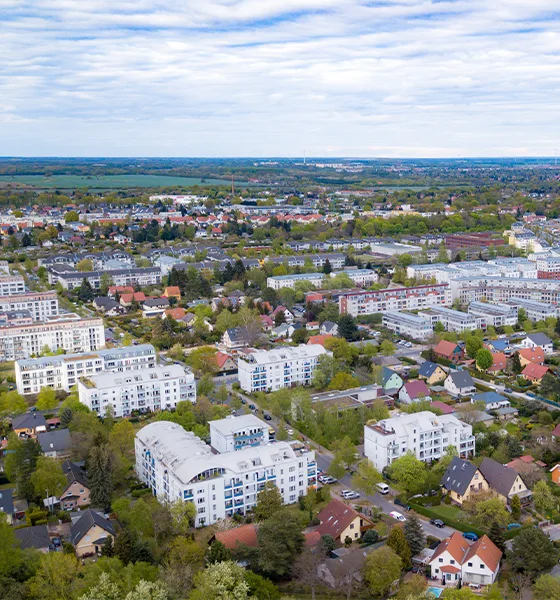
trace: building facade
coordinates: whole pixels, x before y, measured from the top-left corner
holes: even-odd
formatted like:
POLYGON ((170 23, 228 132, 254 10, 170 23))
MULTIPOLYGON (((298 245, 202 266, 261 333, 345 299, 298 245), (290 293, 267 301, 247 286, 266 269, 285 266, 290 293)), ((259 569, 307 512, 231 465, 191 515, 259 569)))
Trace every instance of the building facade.
POLYGON ((0 277, 0 296, 12 296, 25 293, 25 282, 23 276, 19 275, 10 275, 2 274, 0 277))
POLYGON ((490 303, 474 301, 469 304, 468 313, 474 317, 483 319, 487 326, 501 327, 506 326, 513 326, 517 323, 518 315, 518 311, 516 307, 508 304, 490 304, 490 303))
POLYGON ((147 267, 141 268, 119 269, 102 271, 82 272, 73 271, 67 272, 58 272, 54 270, 49 270, 49 280, 51 284, 60 283, 64 289, 71 291, 81 286, 85 277, 94 289, 100 289, 103 275, 110 277, 114 285, 119 286, 136 286, 143 287, 160 284, 162 280, 162 273, 160 269, 155 267, 147 267))
POLYGON ((28 311, 34 321, 42 321, 49 317, 58 315, 59 311, 58 297, 56 291, 48 291, 44 292, 26 292, 19 294, 0 296, 0 312, 23 311, 28 311))
POLYGON ((466 330, 485 329, 487 324, 485 316, 479 316, 444 307, 435 307, 419 314, 420 316, 428 320, 432 326, 439 322, 444 326, 447 331, 456 332, 460 333, 466 330))
POLYGON ((268 424, 252 414, 248 414, 237 417, 228 417, 223 419, 215 420, 210 422, 210 428, 211 446, 220 453, 229 452, 240 450, 249 446, 255 447, 265 445, 269 442, 269 428, 268 424))
POLYGON ((384 327, 401 335, 409 337, 416 340, 428 340, 433 334, 433 327, 429 321, 421 316, 403 312, 395 311, 390 311, 383 314, 382 323, 384 327))

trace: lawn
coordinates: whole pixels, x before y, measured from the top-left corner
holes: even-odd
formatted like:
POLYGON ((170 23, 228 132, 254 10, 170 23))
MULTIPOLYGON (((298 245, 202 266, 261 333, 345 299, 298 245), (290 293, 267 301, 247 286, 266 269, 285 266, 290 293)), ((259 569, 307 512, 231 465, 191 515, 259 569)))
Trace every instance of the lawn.
POLYGON ((430 507, 430 510, 438 517, 444 520, 447 519, 456 520, 459 515, 461 511, 458 507, 451 505, 442 504, 434 507, 430 507))

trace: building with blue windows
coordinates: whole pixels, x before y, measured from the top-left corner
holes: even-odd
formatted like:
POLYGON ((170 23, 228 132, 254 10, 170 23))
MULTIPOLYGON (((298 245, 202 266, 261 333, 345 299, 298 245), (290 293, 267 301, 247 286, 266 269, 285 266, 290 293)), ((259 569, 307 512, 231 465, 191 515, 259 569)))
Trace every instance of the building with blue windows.
POLYGON ((231 416, 226 418, 209 422, 210 428, 211 445, 217 452, 221 453, 240 450, 249 446, 255 447, 265 445, 269 442, 269 426, 259 418, 252 414, 249 414, 236 417, 231 416))

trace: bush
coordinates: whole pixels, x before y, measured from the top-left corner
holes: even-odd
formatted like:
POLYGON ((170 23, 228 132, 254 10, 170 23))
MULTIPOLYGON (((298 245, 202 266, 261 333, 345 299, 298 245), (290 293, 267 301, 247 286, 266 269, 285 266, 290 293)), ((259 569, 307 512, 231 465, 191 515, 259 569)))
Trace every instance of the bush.
POLYGON ((57 524, 59 521, 59 519, 57 515, 50 515, 47 520, 49 524, 57 524))
POLYGON ((131 494, 133 498, 138 498, 148 494, 152 491, 148 488, 144 488, 146 489, 142 489, 132 490, 131 494))
POLYGON ((362 538, 362 542, 365 544, 373 544, 377 542, 379 538, 379 533, 374 529, 368 529, 364 534, 362 538))
POLYGON ((317 526, 321 524, 321 522, 319 518, 317 517, 315 517, 311 520, 310 525, 313 526, 317 526))
POLYGON ((46 519, 40 519, 35 522, 35 525, 46 525, 48 524, 48 520, 46 519))
POLYGON ((435 512, 427 508, 415 503, 411 503, 410 505, 414 510, 420 514, 430 518, 430 519, 435 518, 440 519, 445 522, 445 524, 462 532, 472 532, 481 537, 485 532, 478 528, 467 523, 444 517, 443 518, 435 512))
POLYGON ((62 523, 67 523, 71 522, 71 517, 69 512, 65 511, 61 511, 58 513, 58 517, 62 523))

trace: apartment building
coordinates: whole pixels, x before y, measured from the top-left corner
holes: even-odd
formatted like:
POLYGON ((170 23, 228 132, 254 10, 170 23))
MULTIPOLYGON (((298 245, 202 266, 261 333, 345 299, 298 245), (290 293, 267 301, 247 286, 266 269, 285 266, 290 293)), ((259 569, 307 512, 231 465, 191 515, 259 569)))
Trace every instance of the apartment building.
POLYGON ((312 264, 314 268, 323 268, 327 260, 328 260, 333 269, 342 269, 345 264, 346 255, 342 253, 324 253, 320 254, 312 254, 288 256, 266 257, 265 261, 279 265, 284 264, 289 267, 292 268, 298 267, 303 268, 308 264, 312 264))
POLYGON ((357 287, 366 287, 378 281, 378 276, 375 271, 368 269, 349 269, 341 271, 334 271, 329 274, 319 273, 302 273, 268 277, 266 286, 276 290, 283 288, 288 288, 295 289, 295 284, 299 281, 307 281, 319 289, 322 285, 324 280, 342 274, 347 275, 354 283, 357 287))
POLYGON ((485 320, 487 326, 499 327, 508 326, 512 326, 516 324, 518 319, 518 312, 517 307, 506 304, 494 304, 483 302, 474 301, 469 304, 468 311, 469 314, 485 320))
POLYGON ((516 298, 508 301, 506 304, 510 305, 518 310, 523 307, 529 320, 534 321, 545 320, 550 317, 556 318, 558 315, 558 307, 554 304, 516 298))
POLYGON ((315 453, 299 442, 276 442, 266 445, 248 446, 243 449, 214 454, 211 448, 193 433, 185 430, 178 424, 165 421, 150 423, 138 432, 135 439, 136 467, 137 476, 145 483, 162 502, 184 501, 193 503, 197 510, 195 526, 199 527, 212 524, 236 513, 244 516, 256 503, 258 494, 268 481, 274 483, 279 490, 285 504, 293 504, 311 487, 316 487, 317 470, 315 453))
POLYGON ((116 372, 151 369, 157 365, 157 357, 154 347, 148 343, 142 345, 103 350, 82 354, 69 354, 19 360, 15 362, 16 385, 19 393, 24 395, 31 394, 36 394, 44 387, 50 387, 56 390, 64 390, 68 392, 76 385, 80 377, 89 377, 97 373, 109 371, 116 372))
POLYGON ((209 422, 210 430, 211 446, 219 453, 229 452, 241 450, 249 446, 255 447, 265 445, 269 442, 269 425, 264 421, 252 414, 248 414, 237 417, 232 416, 209 422))
POLYGON ((433 412, 424 411, 413 414, 402 414, 398 416, 382 420, 374 424, 364 426, 364 454, 375 466, 380 471, 408 452, 412 452, 420 461, 429 462, 441 458, 450 445, 454 445, 462 458, 474 455, 475 451, 475 438, 472 432, 472 426, 461 421, 453 415, 436 416, 433 412))
POLYGON ((449 284, 452 300, 459 299, 462 304, 468 304, 473 301, 485 300, 489 302, 502 303, 515 299, 521 299, 547 303, 560 303, 560 280, 548 279, 518 278, 469 277, 452 280, 449 284))
POLYGON ((115 250, 106 252, 90 252, 70 253, 56 254, 39 260, 39 265, 47 267, 55 266, 68 267, 75 267, 81 260, 90 260, 93 266, 94 270, 104 270, 111 269, 111 265, 117 264, 129 267, 135 267, 134 257, 125 251, 121 250, 115 250))
POLYGON ((537 276, 540 279, 560 279, 560 257, 554 256, 544 257, 538 258, 536 262, 537 276))
POLYGON ((421 316, 409 313, 397 311, 390 311, 383 314, 383 318, 382 323, 384 327, 401 335, 417 340, 428 340, 433 334, 433 327, 429 321, 421 316))
POLYGON ((242 389, 250 393, 261 391, 265 392, 277 390, 286 387, 293 387, 297 385, 310 385, 320 356, 333 354, 318 344, 300 345, 296 347, 280 347, 269 350, 256 350, 252 349, 238 354, 238 378, 242 389))
POLYGON ((451 295, 448 284, 435 284, 403 288, 389 288, 385 289, 359 292, 350 292, 339 297, 339 310, 341 314, 349 314, 353 316, 367 315, 377 313, 384 313, 390 311, 414 310, 439 306, 451 306, 451 295))
POLYGON ((46 345, 53 353, 60 349, 72 354, 96 351, 103 347, 105 342, 104 327, 102 319, 98 318, 81 318, 77 315, 71 313, 56 317, 52 317, 43 322, 17 326, 11 325, 0 328, 0 361, 9 361, 29 358, 41 354, 46 345))
POLYGON ((0 274, 0 296, 11 296, 19 294, 23 294, 25 291, 25 282, 23 276, 18 275, 0 274))
POLYGON ((58 315, 59 310, 58 297, 56 291, 47 291, 43 292, 25 292, 18 294, 0 296, 0 313, 27 311, 31 317, 33 321, 42 321, 49 317, 58 315))
POLYGON ((518 278, 537 278, 537 267, 535 261, 532 261, 526 258, 516 257, 512 257, 508 258, 501 258, 489 259, 488 263, 494 265, 499 269, 502 276, 518 278))
POLYGON ((432 326, 439 322, 442 323, 447 331, 460 333, 466 330, 485 329, 487 325, 485 316, 478 316, 460 311, 444 307, 435 307, 418 314, 422 317, 429 321, 432 326))
POLYGON ((74 271, 60 271, 54 267, 49 270, 49 282, 52 284, 60 283, 63 288, 70 291, 81 286, 84 278, 88 280, 91 285, 95 290, 101 288, 101 280, 103 276, 109 276, 115 286, 135 286, 144 287, 161 283, 162 277, 162 273, 160 269, 156 267, 120 269, 100 271, 84 272, 74 271))
POLYGON ((93 411, 105 416, 107 409, 111 406, 116 417, 129 416, 133 411, 150 412, 175 408, 178 402, 185 401, 196 402, 196 389, 194 375, 180 365, 173 364, 168 366, 157 366, 152 369, 144 371, 110 372, 101 372, 88 377, 83 377, 78 380, 78 389, 80 401, 93 411))

